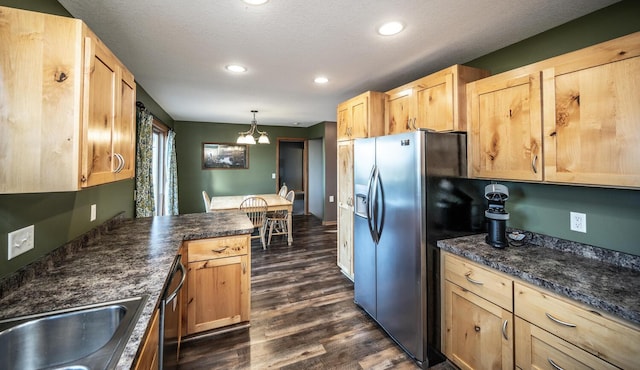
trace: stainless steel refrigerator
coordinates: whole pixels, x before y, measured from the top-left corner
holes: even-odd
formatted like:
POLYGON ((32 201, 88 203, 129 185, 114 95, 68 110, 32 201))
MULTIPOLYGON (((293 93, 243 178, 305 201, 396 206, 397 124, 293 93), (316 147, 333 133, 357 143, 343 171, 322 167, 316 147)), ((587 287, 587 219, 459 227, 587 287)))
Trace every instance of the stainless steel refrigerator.
POLYGON ((439 255, 435 240, 456 235, 457 231, 470 230, 470 197, 458 187, 458 179, 466 177, 466 140, 464 134, 417 131, 401 134, 354 140, 354 183, 355 205, 354 228, 354 276, 355 302, 362 308, 419 364, 425 368, 441 361, 440 346, 439 284, 438 279, 439 255))

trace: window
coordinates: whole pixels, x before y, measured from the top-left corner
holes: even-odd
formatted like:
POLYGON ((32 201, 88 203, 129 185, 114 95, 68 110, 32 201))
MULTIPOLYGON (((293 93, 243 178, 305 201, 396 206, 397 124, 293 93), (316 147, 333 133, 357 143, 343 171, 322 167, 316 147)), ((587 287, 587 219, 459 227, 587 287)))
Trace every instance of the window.
POLYGON ((153 124, 153 146, 152 169, 153 189, 154 193, 155 211, 155 216, 161 216, 165 214, 165 208, 166 170, 166 145, 168 128, 161 122, 154 117, 153 124))

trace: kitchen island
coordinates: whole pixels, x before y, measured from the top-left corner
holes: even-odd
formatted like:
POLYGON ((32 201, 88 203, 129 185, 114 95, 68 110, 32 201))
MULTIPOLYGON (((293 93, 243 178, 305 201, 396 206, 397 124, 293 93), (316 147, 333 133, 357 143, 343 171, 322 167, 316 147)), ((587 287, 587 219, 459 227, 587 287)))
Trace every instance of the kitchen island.
POLYGON ((183 241, 204 239, 252 233, 253 225, 244 214, 235 211, 158 217, 128 220, 117 217, 91 232, 78 238, 18 272, 0 281, 0 319, 40 313, 146 295, 148 298, 118 363, 117 369, 129 369, 133 363, 150 320, 157 306, 172 263, 183 241))

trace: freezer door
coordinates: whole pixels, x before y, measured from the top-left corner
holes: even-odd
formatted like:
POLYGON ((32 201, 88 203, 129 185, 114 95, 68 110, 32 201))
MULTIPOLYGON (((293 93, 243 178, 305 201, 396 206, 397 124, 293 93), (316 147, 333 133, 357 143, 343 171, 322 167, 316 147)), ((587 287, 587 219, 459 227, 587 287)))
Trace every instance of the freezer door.
POLYGON ((380 238, 377 248, 376 264, 377 298, 377 320, 394 339, 419 361, 425 360, 425 295, 426 245, 422 236, 425 228, 423 211, 424 207, 424 132, 417 132, 381 137, 376 141, 376 163, 379 173, 380 195, 376 201, 382 203, 378 208, 382 214, 377 215, 380 238))
POLYGON ((354 197, 355 201, 354 224, 354 301, 366 311, 375 319, 376 313, 376 277, 375 273, 376 259, 376 246, 373 240, 370 227, 368 214, 369 198, 369 187, 370 177, 375 166, 375 139, 357 139, 354 143, 354 197))

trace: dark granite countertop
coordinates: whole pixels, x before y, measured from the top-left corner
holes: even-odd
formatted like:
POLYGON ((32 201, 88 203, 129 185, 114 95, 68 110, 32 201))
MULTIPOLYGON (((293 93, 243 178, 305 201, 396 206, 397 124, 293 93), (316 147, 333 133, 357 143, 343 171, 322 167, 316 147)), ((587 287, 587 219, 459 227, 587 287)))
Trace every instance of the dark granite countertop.
POLYGON ((638 267, 639 257, 570 242, 554 240, 553 238, 532 236, 528 232, 527 242, 520 246, 512 246, 502 249, 493 248, 484 242, 486 234, 480 234, 438 241, 437 245, 443 250, 466 258, 564 296, 589 305, 639 325, 640 323, 640 271, 638 267))
POLYGON ((25 267, 44 271, 22 272, 22 277, 13 280, 18 281, 20 286, 7 287, 6 278, 0 292, 4 294, 0 301, 0 319, 52 311, 144 295, 149 296, 117 366, 118 370, 130 368, 154 310, 159 302, 161 291, 167 279, 171 265, 183 240, 190 240, 250 233, 254 227, 244 213, 230 211, 137 219, 133 220, 119 220, 111 227, 99 232, 95 237, 83 237, 75 241, 77 247, 71 252, 69 247, 65 256, 25 267), (28 280, 23 277, 30 274, 28 280))

